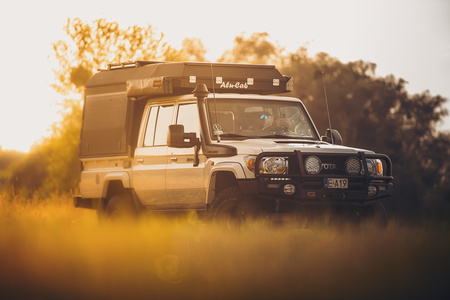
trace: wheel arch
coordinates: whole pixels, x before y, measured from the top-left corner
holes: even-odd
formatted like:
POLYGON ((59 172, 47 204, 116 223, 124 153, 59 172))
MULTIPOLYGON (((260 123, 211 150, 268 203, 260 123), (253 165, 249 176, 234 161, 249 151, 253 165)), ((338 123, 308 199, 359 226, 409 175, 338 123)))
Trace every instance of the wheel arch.
POLYGON ((128 193, 130 197, 132 204, 138 211, 142 210, 142 205, 139 200, 135 192, 130 183, 130 178, 128 173, 124 172, 118 172, 114 173, 111 173, 104 177, 104 182, 102 192, 102 196, 103 210, 108 203, 114 196, 123 194, 128 193))
POLYGON ((218 194, 223 190, 229 187, 234 186, 239 186, 237 180, 241 178, 245 178, 245 174, 242 166, 238 163, 231 163, 229 164, 219 164, 218 167, 212 170, 209 182, 207 193, 207 199, 206 197, 207 204, 211 204, 214 200, 217 194, 218 194))
POLYGON ((102 198, 109 198, 113 196, 113 192, 119 191, 119 192, 131 187, 130 184, 130 178, 128 173, 124 172, 116 172, 114 173, 110 173, 106 175, 103 179, 102 198))

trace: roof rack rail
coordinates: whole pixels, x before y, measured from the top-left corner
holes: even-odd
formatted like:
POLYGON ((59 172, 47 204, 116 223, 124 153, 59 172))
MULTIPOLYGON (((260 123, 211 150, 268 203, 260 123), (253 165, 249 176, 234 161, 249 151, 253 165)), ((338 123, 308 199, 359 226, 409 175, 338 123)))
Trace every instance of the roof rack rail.
POLYGON ((141 67, 145 65, 153 64, 164 63, 164 61, 152 61, 139 60, 135 61, 132 61, 120 63, 114 63, 108 64, 108 65, 107 69, 103 69, 99 71, 102 71, 111 70, 128 68, 141 67))

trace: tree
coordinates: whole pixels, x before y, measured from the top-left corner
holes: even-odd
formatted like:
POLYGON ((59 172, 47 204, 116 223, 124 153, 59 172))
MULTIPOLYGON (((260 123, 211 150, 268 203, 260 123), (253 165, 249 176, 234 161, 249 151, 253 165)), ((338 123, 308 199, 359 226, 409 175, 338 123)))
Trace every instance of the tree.
POLYGON ((47 175, 46 169, 47 165, 46 155, 48 154, 43 151, 34 149, 20 160, 15 163, 14 164, 11 169, 11 176, 9 180, 9 183, 15 195, 20 194, 26 197, 31 197, 37 190, 41 188, 45 179, 47 175))
POLYGON ((0 145, 0 192, 7 190, 11 188, 10 178, 12 177, 12 172, 17 164, 22 161, 25 154, 23 153, 11 150, 3 150, 0 145))
POLYGON ((450 134, 438 133, 435 126, 448 112, 442 107, 447 100, 441 96, 432 96, 427 90, 421 94, 409 95, 405 87, 406 80, 396 78, 392 75, 382 78, 375 76, 376 65, 368 62, 358 61, 345 64, 325 53, 319 53, 314 58, 308 57, 306 48, 300 48, 297 52, 290 55, 289 61, 283 69, 283 73, 294 77, 294 89, 293 94, 303 100, 321 133, 328 128, 323 82, 325 81, 333 129, 338 129, 343 136, 345 144, 388 154, 393 162, 395 182, 394 208, 405 213, 417 213, 424 203, 444 203, 445 195, 449 194, 450 173, 448 160, 450 161, 448 146, 450 142, 450 134))
POLYGON ((198 38, 187 38, 183 40, 182 45, 182 50, 188 58, 188 60, 193 61, 197 61, 202 62, 206 61, 206 59, 205 55, 207 51, 204 45, 200 39, 198 38))
MULTIPOLYGON (((78 146, 81 127, 82 107, 82 88, 97 69, 106 67, 108 63, 117 63, 140 60, 167 60, 171 61, 186 60, 189 55, 183 51, 176 50, 163 41, 164 35, 156 31, 149 25, 144 27, 134 26, 123 29, 115 22, 109 22, 104 19, 99 19, 90 24, 78 18, 71 20, 69 18, 64 28, 68 39, 56 41, 53 45, 54 55, 58 65, 54 70, 56 81, 52 86, 63 95, 71 94, 73 100, 64 100, 61 107, 61 121, 54 124, 51 129, 51 136, 43 140, 41 144, 35 146, 31 152, 22 162, 17 164, 12 173, 11 180, 15 187, 30 194, 37 191, 43 194, 72 192, 77 187, 79 171, 78 146)), ((195 53, 201 55, 200 51, 195 53)))
MULTIPOLYGON (((270 41, 267 33, 254 33, 248 39, 243 35, 236 37, 233 48, 222 55, 221 62, 268 63, 277 65, 285 75, 293 76, 294 88, 292 95, 302 99, 313 118, 320 132, 324 133, 328 125, 324 96, 324 81, 327 91, 333 128, 338 129, 344 137, 345 144, 388 154, 393 161, 395 182, 395 207, 408 213, 417 212, 419 207, 431 207, 440 212, 445 208, 450 211, 450 133, 437 133, 436 126, 448 112, 442 107, 447 100, 440 96, 432 96, 428 91, 410 96, 405 87, 406 81, 393 76, 375 77, 376 64, 362 61, 344 63, 325 53, 320 53, 313 57, 309 56, 306 48, 300 48, 294 53, 284 53, 284 49, 270 41)), ((54 42, 55 57, 59 66, 54 70, 57 78, 54 88, 64 94, 75 92, 80 94, 82 88, 95 70, 113 61, 120 62, 135 60, 204 60, 205 48, 199 39, 186 39, 183 43, 184 50, 176 50, 163 41, 163 35, 157 32, 150 26, 144 27, 134 26, 121 30, 118 24, 101 19, 90 25, 78 19, 69 20, 65 28, 69 40, 54 42)), ((77 153, 82 111, 81 102, 76 97, 74 101, 65 100, 62 112, 62 121, 52 127, 52 136, 39 145, 16 169, 13 177, 18 186, 27 186, 47 192, 58 191, 68 191, 76 186, 78 162, 77 153)))
POLYGON ((99 19, 90 24, 79 19, 67 20, 64 30, 69 40, 60 40, 52 44, 58 66, 54 71, 57 81, 53 86, 61 94, 72 92, 80 93, 84 85, 97 69, 104 68, 111 63, 119 63, 140 60, 160 60, 177 61, 184 60, 188 57, 184 52, 176 50, 163 41, 164 35, 158 32, 150 25, 143 27, 135 25, 122 30, 117 22, 109 22, 105 19, 99 19))
POLYGON ((264 32, 262 33, 253 33, 248 39, 242 34, 234 39, 234 47, 230 50, 225 52, 218 60, 219 62, 240 63, 265 64, 280 64, 284 49, 277 45, 273 42, 269 41, 269 37, 268 33, 264 32))
POLYGON ((52 124, 52 135, 48 138, 44 139, 40 147, 40 151, 46 152, 46 175, 43 181, 42 190, 45 194, 56 193, 74 192, 78 184, 78 175, 80 171, 80 164, 78 158, 79 140, 81 129, 82 108, 79 104, 79 100, 65 100, 61 111, 62 119, 59 123, 52 124))

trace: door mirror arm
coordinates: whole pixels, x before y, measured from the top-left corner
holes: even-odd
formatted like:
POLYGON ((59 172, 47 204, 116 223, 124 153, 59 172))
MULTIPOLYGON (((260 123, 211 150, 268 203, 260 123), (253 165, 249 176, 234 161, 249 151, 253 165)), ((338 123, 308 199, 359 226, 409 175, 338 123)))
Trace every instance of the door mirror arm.
POLYGON ((199 166, 199 152, 201 144, 200 140, 197 137, 195 132, 185 133, 184 130, 184 125, 178 124, 176 125, 170 125, 167 138, 167 143, 169 147, 180 148, 189 148, 194 147, 194 151, 195 155, 194 160, 194 167, 199 166))

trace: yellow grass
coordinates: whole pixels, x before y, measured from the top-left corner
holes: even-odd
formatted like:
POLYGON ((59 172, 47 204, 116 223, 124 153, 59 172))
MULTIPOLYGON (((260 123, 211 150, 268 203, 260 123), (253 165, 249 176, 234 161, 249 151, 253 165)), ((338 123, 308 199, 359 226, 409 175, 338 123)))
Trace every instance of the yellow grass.
POLYGON ((298 223, 277 226, 255 223, 238 230, 231 230, 198 220, 192 215, 184 218, 170 219, 150 217, 137 221, 98 224, 95 212, 73 208, 69 197, 28 201, 3 196, 0 201, 0 299, 7 299, 394 299, 444 299, 450 297, 450 234, 447 228, 436 226, 403 226, 393 221, 383 230, 369 224, 360 228, 336 228, 318 223, 306 230, 298 223))

